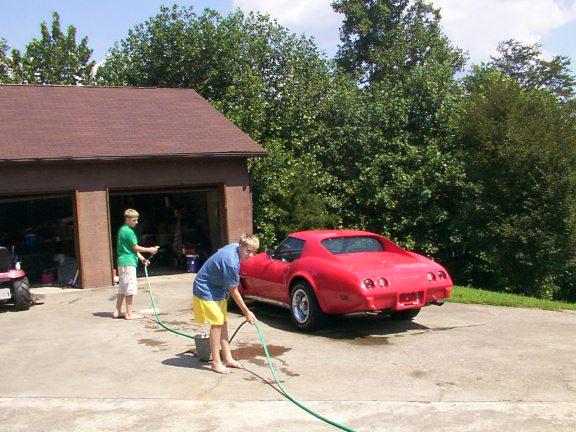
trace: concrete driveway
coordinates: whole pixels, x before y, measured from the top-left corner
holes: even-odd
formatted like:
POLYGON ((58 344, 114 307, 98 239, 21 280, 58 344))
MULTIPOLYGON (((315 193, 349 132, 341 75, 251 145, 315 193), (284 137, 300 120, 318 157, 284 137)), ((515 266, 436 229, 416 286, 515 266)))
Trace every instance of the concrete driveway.
MULTIPOLYGON (((335 319, 326 330, 311 335, 294 332, 287 310, 261 305, 254 306, 281 380, 294 397, 318 413, 358 431, 575 431, 576 423, 576 313, 453 304, 443 306, 426 308, 413 322, 403 323, 371 316, 335 319)), ((7 307, 0 307, 1 342, 0 347, 0 431, 26 431, 329 431, 338 429, 321 422, 287 401, 273 387, 255 329, 245 324, 233 342, 233 349, 247 369, 225 376, 214 374, 192 353, 193 341, 163 330, 151 319, 128 321, 111 319, 115 288, 49 294, 45 303, 25 312, 13 312, 7 307)), ((163 320, 180 331, 195 333, 203 329, 191 323, 191 275, 151 278, 163 320)), ((136 310, 151 308, 147 294, 143 289, 136 300, 136 310)), ((232 312, 229 326, 233 331, 244 319, 232 312)))

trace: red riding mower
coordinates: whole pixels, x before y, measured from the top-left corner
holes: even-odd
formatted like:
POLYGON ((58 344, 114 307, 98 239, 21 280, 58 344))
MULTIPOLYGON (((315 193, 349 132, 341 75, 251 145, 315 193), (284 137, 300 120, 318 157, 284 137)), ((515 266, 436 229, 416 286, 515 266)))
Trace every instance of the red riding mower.
POLYGON ((10 253, 8 249, 4 247, 0 247, 0 303, 11 302, 16 310, 28 310, 37 300, 36 296, 30 292, 30 286, 28 280, 24 271, 20 269, 20 264, 15 257, 14 253, 10 253))

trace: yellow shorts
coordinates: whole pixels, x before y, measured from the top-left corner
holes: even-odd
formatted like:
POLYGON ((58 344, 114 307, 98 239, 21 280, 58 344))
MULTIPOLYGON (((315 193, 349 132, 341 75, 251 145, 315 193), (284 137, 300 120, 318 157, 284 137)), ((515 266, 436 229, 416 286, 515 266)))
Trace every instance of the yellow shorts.
POLYGON ((215 301, 202 300, 195 296, 193 298, 193 306, 195 322, 202 324, 207 323, 213 325, 223 325, 227 320, 227 300, 215 301))

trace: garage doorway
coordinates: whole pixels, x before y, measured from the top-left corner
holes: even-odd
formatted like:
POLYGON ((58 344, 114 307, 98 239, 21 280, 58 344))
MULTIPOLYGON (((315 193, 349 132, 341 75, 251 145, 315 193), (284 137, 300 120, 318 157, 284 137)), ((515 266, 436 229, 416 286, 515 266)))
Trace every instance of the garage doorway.
POLYGON ((0 196, 0 246, 5 246, 17 256, 32 286, 46 286, 79 287, 76 235, 76 226, 74 212, 74 202, 72 194, 43 194, 36 195, 0 196))
MULTIPOLYGON (((131 207, 139 212, 139 223, 136 228, 139 244, 143 246, 161 246, 149 269, 149 273, 154 275, 196 272, 205 260, 222 245, 223 229, 221 214, 220 197, 218 187, 197 189, 135 190, 109 190, 110 221, 112 245, 113 268, 116 268, 117 255, 116 250, 117 233, 123 222, 123 211, 131 207)), ((139 275, 143 275, 143 269, 139 265, 139 275)))

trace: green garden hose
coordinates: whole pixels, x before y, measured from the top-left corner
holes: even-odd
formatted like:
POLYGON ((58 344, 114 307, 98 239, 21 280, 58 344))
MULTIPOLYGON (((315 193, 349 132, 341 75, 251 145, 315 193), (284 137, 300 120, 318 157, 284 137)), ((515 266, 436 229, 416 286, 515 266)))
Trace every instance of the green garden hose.
MULTIPOLYGON (((270 370, 281 392, 286 398, 299 407, 313 416, 335 427, 348 432, 357 432, 355 430, 328 419, 320 415, 302 404, 292 397, 281 383, 272 364, 264 336, 257 322, 254 323, 254 324, 260 339, 267 361, 270 370)), ((165 329, 176 334, 192 339, 195 339, 192 335, 172 329, 162 322, 158 314, 156 305, 152 291, 148 273, 147 266, 145 266, 145 273, 148 290, 157 323, 165 329)), ((243 321, 231 337, 229 342, 231 342, 239 330, 248 321, 243 321)))

